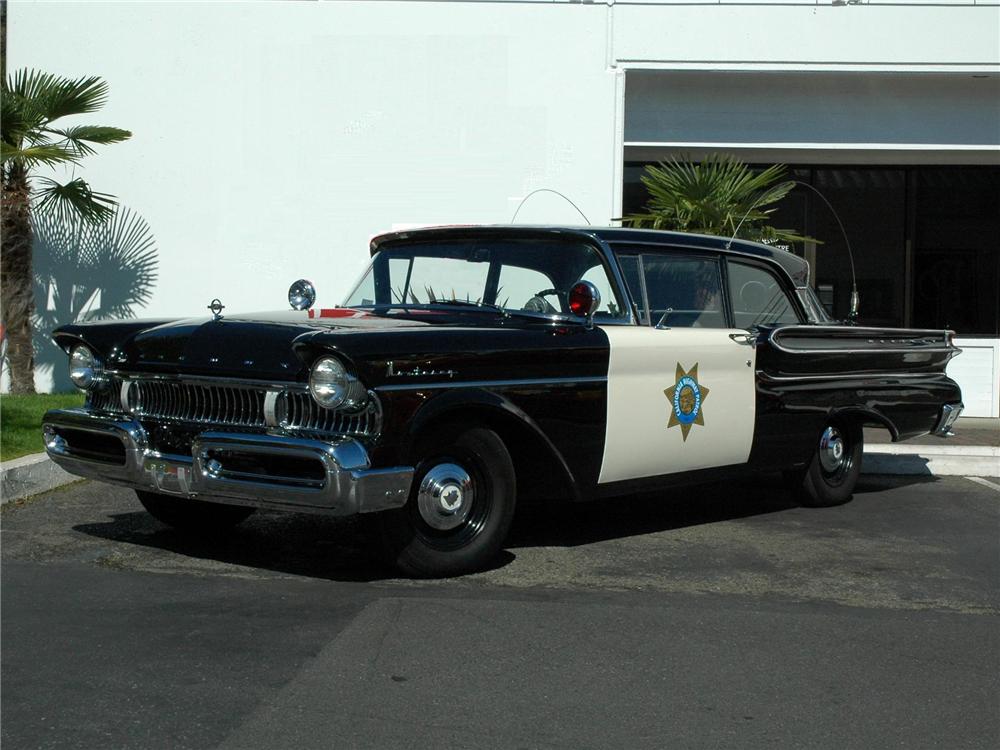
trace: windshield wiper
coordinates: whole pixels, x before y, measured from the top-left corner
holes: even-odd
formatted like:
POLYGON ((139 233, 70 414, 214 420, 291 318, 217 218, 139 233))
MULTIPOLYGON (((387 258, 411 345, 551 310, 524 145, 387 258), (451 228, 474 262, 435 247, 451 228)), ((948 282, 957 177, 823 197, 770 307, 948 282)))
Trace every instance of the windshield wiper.
POLYGON ((500 313, 504 317, 511 317, 507 309, 499 305, 480 302, 474 302, 470 300, 452 299, 441 299, 439 300, 433 300, 427 303, 435 305, 451 305, 465 307, 484 309, 500 313))

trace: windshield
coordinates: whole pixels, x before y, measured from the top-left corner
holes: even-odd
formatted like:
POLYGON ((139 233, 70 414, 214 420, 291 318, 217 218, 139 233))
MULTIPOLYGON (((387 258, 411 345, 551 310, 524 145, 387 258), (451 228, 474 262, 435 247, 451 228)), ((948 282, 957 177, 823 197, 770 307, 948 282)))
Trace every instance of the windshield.
POLYGON ((568 301, 569 290, 580 280, 590 281, 596 286, 602 297, 594 319, 615 322, 627 320, 627 313, 597 249, 587 243, 570 240, 546 240, 496 239, 488 238, 425 242, 402 241, 384 246, 373 258, 372 264, 344 305, 353 308, 390 307, 435 307, 446 306, 495 309, 514 314, 571 316, 568 301))

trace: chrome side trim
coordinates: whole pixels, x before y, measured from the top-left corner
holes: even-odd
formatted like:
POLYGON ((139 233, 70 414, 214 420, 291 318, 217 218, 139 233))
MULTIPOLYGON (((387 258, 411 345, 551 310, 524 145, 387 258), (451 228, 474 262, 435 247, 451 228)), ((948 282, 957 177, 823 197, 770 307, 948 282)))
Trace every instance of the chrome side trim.
POLYGON ((827 380, 879 380, 910 379, 942 377, 946 374, 942 372, 920 373, 850 373, 780 376, 770 374, 758 369, 756 373, 760 380, 770 382, 818 381, 827 380))
POLYGON ((947 331, 942 331, 899 329, 872 329, 871 333, 866 334, 864 328, 853 328, 849 326, 795 326, 786 329, 778 328, 769 333, 767 340, 776 350, 790 354, 869 354, 912 353, 916 352, 927 353, 949 352, 957 354, 959 349, 947 341, 947 331), (829 332, 844 334, 845 347, 815 348, 794 348, 782 345, 779 340, 783 337, 793 337, 792 332, 798 333, 829 332), (917 339, 922 337, 933 340, 907 347, 895 348, 886 348, 876 343, 891 339, 917 339), (873 346, 869 348, 851 348, 852 343, 867 338, 873 346), (893 333, 899 334, 894 338, 893 333))
POLYGON ((351 515, 400 507, 407 502, 414 472, 410 465, 372 469, 367 451, 361 443, 348 437, 327 441, 281 436, 206 431, 195 438, 190 456, 165 454, 149 449, 145 431, 137 421, 97 417, 81 410, 52 410, 43 419, 47 453, 59 466, 76 475, 169 495, 243 505, 339 515, 351 515), (119 439, 124 445, 125 464, 118 464, 74 454, 72 445, 58 433, 62 429, 90 432, 119 439), (281 458, 316 462, 316 473, 310 476, 278 475, 266 465, 254 465, 255 455, 280 464, 281 458), (226 460, 235 460, 236 468, 227 469, 226 460))
POLYGON ((495 388, 525 386, 558 385, 568 385, 598 383, 607 383, 607 376, 586 376, 585 377, 541 378, 446 382, 409 383, 378 386, 374 389, 378 392, 391 391, 432 389, 447 388, 495 388))

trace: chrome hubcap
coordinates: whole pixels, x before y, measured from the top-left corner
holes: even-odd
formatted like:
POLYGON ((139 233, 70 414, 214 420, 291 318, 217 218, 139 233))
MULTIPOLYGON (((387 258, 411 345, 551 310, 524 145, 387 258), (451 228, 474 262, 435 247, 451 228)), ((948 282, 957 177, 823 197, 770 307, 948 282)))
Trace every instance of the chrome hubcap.
POLYGON ((474 500, 474 491, 472 478, 461 466, 451 463, 444 463, 433 467, 424 477, 420 485, 417 497, 418 509, 423 520, 432 528, 445 531, 455 528, 464 522, 468 516, 474 500))
POLYGON ((831 426, 826 428, 821 438, 819 452, 820 466, 828 473, 833 473, 840 469, 845 463, 845 448, 843 439, 837 428, 831 426))

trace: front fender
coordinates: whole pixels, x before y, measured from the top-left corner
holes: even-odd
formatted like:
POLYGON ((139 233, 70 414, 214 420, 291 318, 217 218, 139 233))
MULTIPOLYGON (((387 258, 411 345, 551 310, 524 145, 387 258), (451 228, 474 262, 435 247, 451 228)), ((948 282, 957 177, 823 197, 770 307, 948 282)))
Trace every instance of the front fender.
POLYGON ((575 500, 580 500, 579 490, 573 474, 562 454, 533 418, 500 394, 483 388, 465 388, 445 392, 431 398, 420 407, 409 421, 407 432, 400 445, 401 455, 412 456, 415 442, 421 433, 436 423, 460 419, 464 421, 481 421, 497 431, 503 439, 536 442, 545 455, 542 459, 555 469, 575 500))
POLYGON ((75 345, 81 343, 87 345, 100 356, 107 356, 112 349, 123 344, 134 335, 141 331, 171 322, 169 318, 148 320, 106 321, 82 324, 66 324, 55 329, 51 335, 54 342, 67 353, 75 345))

